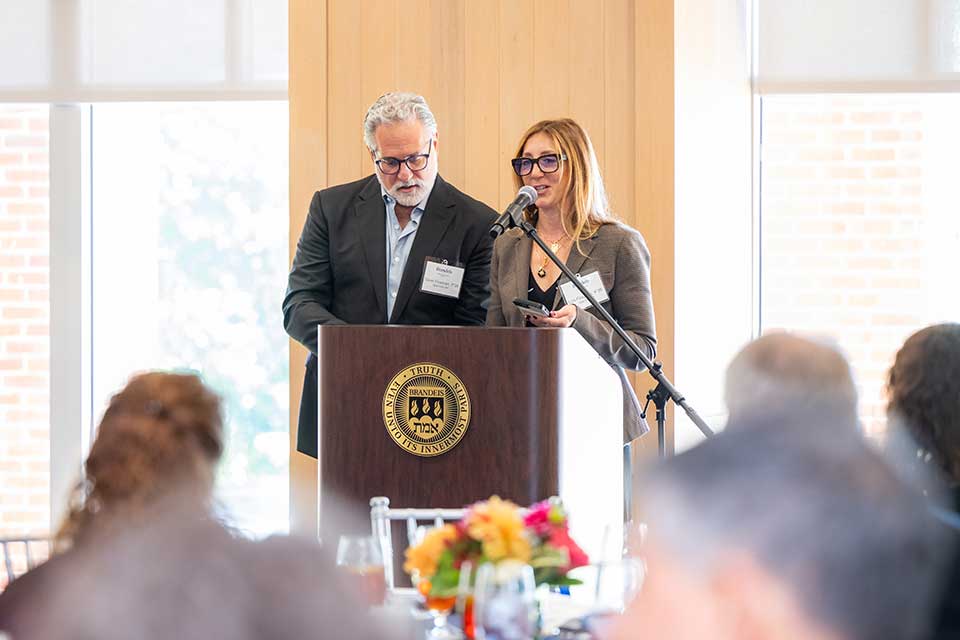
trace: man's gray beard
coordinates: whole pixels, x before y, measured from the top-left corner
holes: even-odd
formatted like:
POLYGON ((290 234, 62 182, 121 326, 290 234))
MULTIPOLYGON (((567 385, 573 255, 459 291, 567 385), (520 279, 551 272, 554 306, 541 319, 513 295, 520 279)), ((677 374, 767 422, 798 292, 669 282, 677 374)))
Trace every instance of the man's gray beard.
POLYGON ((400 205, 406 207, 414 207, 422 201, 425 194, 426 186, 424 181, 420 180, 412 180, 407 183, 395 183, 392 189, 386 187, 378 171, 376 176, 384 191, 400 205), (408 194, 404 194, 397 191, 398 187, 409 186, 412 184, 418 185, 416 191, 408 194))
POLYGON ((421 181, 417 181, 416 184, 417 187, 415 191, 406 194, 396 191, 397 188, 401 186, 410 186, 408 185, 394 185, 394 191, 389 192, 392 197, 396 200, 399 205, 406 207, 414 207, 419 204, 423 199, 425 188, 421 181))

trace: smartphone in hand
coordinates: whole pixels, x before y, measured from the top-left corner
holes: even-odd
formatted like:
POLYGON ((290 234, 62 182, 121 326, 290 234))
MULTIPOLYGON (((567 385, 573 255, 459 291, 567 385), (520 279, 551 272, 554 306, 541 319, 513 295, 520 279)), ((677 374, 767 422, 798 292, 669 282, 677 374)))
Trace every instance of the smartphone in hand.
POLYGON ((549 317, 550 311, 542 304, 530 301, 530 300, 519 298, 515 298, 512 303, 525 314, 528 315, 543 317, 549 317))

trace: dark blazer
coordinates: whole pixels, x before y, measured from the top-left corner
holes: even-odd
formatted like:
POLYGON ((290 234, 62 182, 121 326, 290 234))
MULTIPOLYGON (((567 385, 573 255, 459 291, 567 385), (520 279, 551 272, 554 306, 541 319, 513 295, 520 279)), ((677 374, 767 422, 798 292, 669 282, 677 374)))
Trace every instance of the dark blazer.
MULTIPOLYGON (((565 263, 572 271, 584 275, 597 270, 611 300, 602 305, 623 327, 651 360, 656 356, 656 335, 650 279, 650 255, 642 236, 635 230, 619 223, 602 225, 593 237, 580 241, 580 252, 575 243, 565 263)), ((519 229, 511 229, 500 237, 495 244, 491 266, 491 298, 487 313, 487 324, 493 326, 524 326, 524 314, 511 303, 516 297, 527 298, 532 244, 519 229)), ((640 360, 594 309, 579 309, 573 326, 614 369, 620 378, 623 388, 624 442, 629 442, 650 430, 642 416, 639 403, 623 369, 644 370, 640 360)), ((564 301, 558 289, 553 309, 562 306, 564 301)))
MULTIPOLYGON (((298 424, 298 450, 308 455, 317 456, 317 324, 386 324, 386 209, 377 177, 372 175, 358 181, 315 192, 298 244, 283 304, 284 327, 289 335, 309 349, 298 424)), ((484 322, 489 294, 489 273, 492 245, 488 231, 496 215, 491 208, 461 192, 437 176, 407 261, 389 323, 423 325, 480 325, 484 322), (425 258, 429 256, 461 264, 466 268, 458 300, 419 291, 425 258)))

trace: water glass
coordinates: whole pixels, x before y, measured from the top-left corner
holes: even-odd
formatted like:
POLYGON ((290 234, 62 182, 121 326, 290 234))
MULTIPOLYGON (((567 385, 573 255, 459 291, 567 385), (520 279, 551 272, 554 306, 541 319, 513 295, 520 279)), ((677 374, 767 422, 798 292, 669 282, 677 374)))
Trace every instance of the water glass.
POLYGON ((357 594, 369 605, 383 605, 386 593, 386 585, 383 555, 379 541, 372 536, 350 535, 342 535, 338 542, 336 563, 357 594))
POLYGON ((475 637, 479 640, 528 640, 536 636, 538 613, 535 592, 536 587, 533 570, 529 565, 518 563, 504 562, 497 565, 487 563, 480 566, 477 573, 474 595, 474 615, 475 637))
POLYGON ((639 593, 645 573, 645 565, 641 558, 626 557, 613 562, 600 563, 594 566, 595 572, 595 580, 592 584, 593 592, 593 611, 599 613, 621 613, 639 593))

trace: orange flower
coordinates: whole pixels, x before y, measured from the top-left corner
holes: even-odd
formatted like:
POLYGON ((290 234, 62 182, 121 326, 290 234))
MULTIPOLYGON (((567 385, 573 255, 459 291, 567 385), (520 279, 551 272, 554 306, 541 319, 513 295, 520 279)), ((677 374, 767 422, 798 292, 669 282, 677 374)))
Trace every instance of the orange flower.
POLYGON ((464 520, 468 536, 481 542, 483 555, 490 561, 495 562, 506 559, 513 559, 523 562, 529 561, 531 554, 531 547, 518 506, 511 502, 502 500, 498 496, 494 496, 487 501, 479 503, 470 508, 464 520))
POLYGON ((450 523, 441 527, 428 530, 420 543, 408 548, 405 553, 406 560, 404 566, 404 570, 409 573, 417 572, 421 576, 428 577, 435 573, 440 555, 460 536, 456 527, 450 523))

